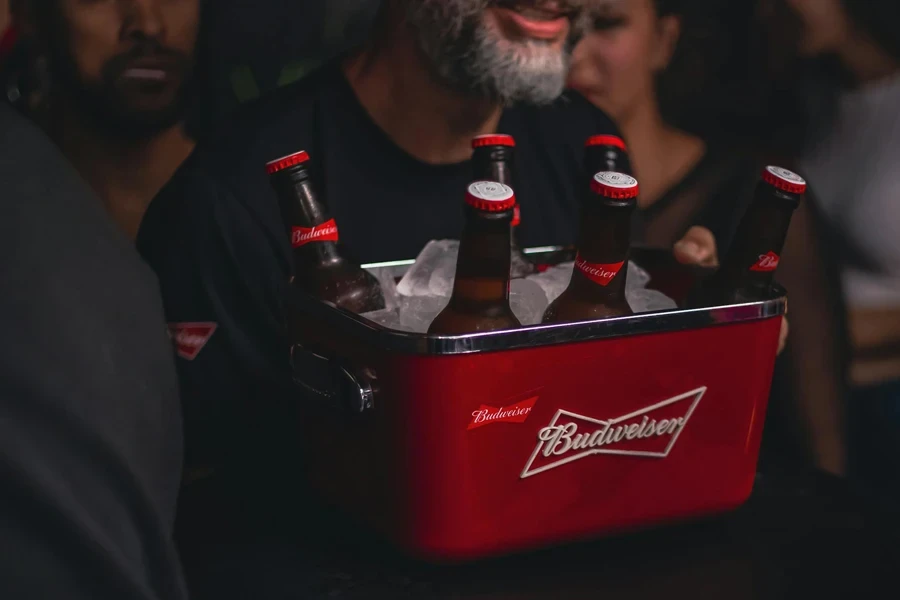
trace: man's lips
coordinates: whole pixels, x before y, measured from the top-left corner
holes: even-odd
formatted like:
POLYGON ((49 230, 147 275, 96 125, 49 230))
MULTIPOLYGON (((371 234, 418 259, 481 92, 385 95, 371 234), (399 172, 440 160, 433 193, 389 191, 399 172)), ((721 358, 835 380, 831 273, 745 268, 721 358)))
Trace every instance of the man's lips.
POLYGON ((497 3, 496 9, 501 16, 516 27, 523 35, 534 39, 555 40, 565 36, 569 26, 569 21, 572 11, 567 9, 560 2, 549 2, 513 0, 508 1, 502 0, 497 3))
POLYGON ((121 68, 119 78, 124 81, 129 81, 139 83, 163 83, 169 80, 178 70, 178 66, 177 62, 173 60, 145 59, 138 59, 129 62, 121 68))

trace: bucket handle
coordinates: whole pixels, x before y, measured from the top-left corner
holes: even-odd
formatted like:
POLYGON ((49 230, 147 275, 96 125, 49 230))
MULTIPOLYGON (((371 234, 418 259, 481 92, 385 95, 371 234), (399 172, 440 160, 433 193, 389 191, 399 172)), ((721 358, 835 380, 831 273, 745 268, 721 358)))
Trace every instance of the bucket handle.
POLYGON ((366 415, 374 410, 377 387, 377 379, 371 369, 356 370, 345 361, 323 356, 298 344, 291 346, 291 363, 294 382, 314 398, 324 400, 324 405, 328 408, 340 411, 348 416, 356 418, 366 415))

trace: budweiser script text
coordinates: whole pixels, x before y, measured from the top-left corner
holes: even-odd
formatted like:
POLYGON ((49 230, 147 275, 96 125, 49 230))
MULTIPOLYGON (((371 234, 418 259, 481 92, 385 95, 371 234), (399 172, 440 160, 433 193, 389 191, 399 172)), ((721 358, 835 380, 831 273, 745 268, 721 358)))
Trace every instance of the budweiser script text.
POLYGON ((607 422, 603 427, 592 432, 578 432, 578 427, 576 423, 570 423, 560 426, 545 427, 538 432, 538 439, 544 444, 542 454, 546 457, 563 455, 572 450, 591 449, 609 445, 626 440, 631 440, 674 435, 684 427, 686 419, 680 418, 669 420, 664 419, 658 422, 645 416, 640 424, 621 425, 615 426, 607 422))
POLYGON ((299 227, 292 228, 292 243, 293 247, 297 248, 312 242, 331 241, 336 243, 339 239, 338 230, 334 218, 324 223, 311 228, 299 227))
POLYGON ((773 252, 768 252, 768 253, 759 257, 759 261, 751 268, 751 271, 758 272, 771 272, 776 270, 780 262, 780 257, 773 252))
POLYGON ((520 476, 526 478, 592 455, 602 455, 635 456, 649 458, 664 458, 668 456, 707 389, 701 387, 632 413, 608 420, 598 420, 565 410, 558 410, 548 426, 541 428, 537 435, 538 442, 520 476))
POLYGON ((585 260, 580 255, 576 257, 575 267, 593 282, 605 287, 611 283, 614 278, 618 275, 624 264, 624 262, 613 264, 599 264, 591 263, 585 260))
POLYGON ((483 405, 476 411, 471 414, 473 418, 467 429, 470 430, 494 423, 525 423, 539 397, 536 396, 507 407, 497 408, 483 405))

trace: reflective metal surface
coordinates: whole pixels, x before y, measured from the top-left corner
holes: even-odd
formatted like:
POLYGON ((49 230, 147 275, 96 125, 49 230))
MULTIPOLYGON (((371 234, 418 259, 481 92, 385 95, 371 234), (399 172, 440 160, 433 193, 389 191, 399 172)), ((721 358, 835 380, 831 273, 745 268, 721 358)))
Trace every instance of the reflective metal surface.
MULTIPOLYGON (((513 330, 455 336, 433 336, 388 330, 359 316, 323 303, 300 292, 294 292, 294 306, 313 319, 326 322, 337 331, 352 336, 361 343, 374 345, 388 351, 410 354, 437 355, 452 355, 510 350, 599 340, 625 336, 679 331, 751 321, 780 316, 786 313, 787 301, 783 288, 776 287, 771 298, 765 301, 729 306, 646 313, 620 318, 585 322, 530 326, 513 330)), ((414 260, 363 265, 367 268, 393 268, 399 277, 414 260)), ((537 256, 563 253, 564 248, 540 248, 525 252, 537 256)), ((632 256, 635 262, 641 266, 641 251, 632 256)))
POLYGON ((375 375, 367 370, 357 370, 338 359, 326 358, 296 343, 291 349, 291 360, 294 382, 313 397, 323 401, 319 404, 354 417, 364 415, 375 408, 375 375))

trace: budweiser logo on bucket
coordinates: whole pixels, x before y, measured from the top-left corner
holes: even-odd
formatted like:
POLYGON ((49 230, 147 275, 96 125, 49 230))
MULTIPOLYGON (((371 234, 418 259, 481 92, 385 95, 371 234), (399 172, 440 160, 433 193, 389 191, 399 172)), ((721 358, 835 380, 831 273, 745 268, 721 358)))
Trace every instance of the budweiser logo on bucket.
POLYGON ((780 257, 771 251, 766 254, 759 257, 759 261, 749 270, 756 272, 771 272, 776 270, 779 265, 780 257))
POLYGON ((326 222, 311 228, 301 227, 294 227, 292 230, 292 245, 296 248, 314 242, 329 241, 336 242, 339 240, 338 231, 335 220, 331 219, 326 222))
POLYGON ((175 345, 177 355, 186 360, 194 360, 199 353, 205 346, 217 328, 217 324, 210 322, 199 322, 195 323, 168 323, 169 334, 175 345))
POLYGON ((577 269, 592 281, 602 286, 606 287, 618 275, 624 264, 623 262, 612 264, 603 264, 591 263, 585 260, 580 255, 576 257, 575 266, 577 269))
POLYGON ((639 410, 610 420, 600 420, 559 409, 548 425, 540 429, 537 436, 538 442, 520 475, 522 479, 595 455, 631 456, 649 458, 664 458, 668 456, 707 389, 702 387, 639 410))
POLYGON ((524 423, 530 414, 539 396, 534 396, 512 405, 500 408, 482 405, 477 410, 472 413, 472 420, 466 429, 470 430, 496 423, 524 423))

